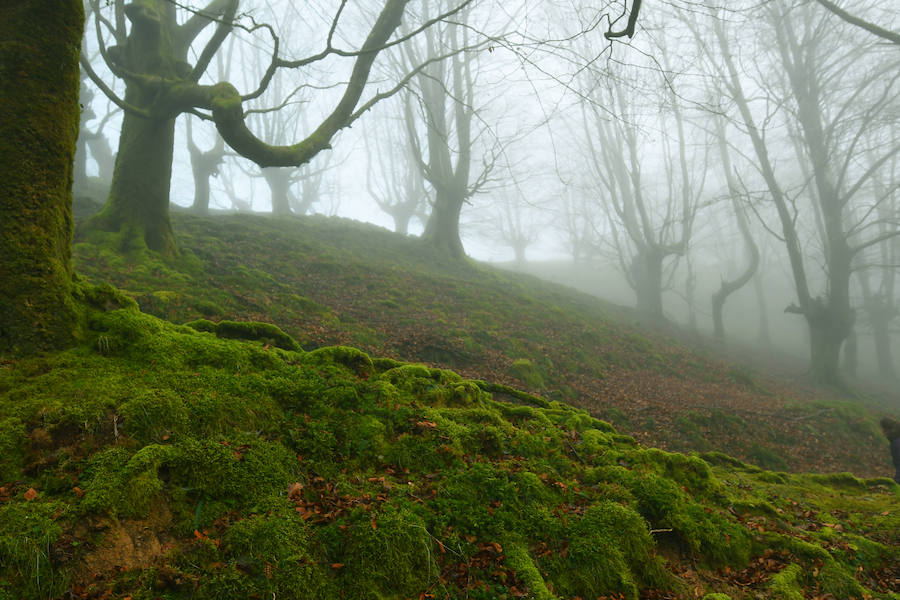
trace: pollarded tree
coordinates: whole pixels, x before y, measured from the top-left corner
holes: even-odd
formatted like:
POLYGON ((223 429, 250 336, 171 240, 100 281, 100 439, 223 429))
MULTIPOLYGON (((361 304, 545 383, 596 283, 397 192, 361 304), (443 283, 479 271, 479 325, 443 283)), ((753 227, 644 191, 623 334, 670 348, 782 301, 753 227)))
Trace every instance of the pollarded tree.
POLYGON ((0 4, 0 112, 0 231, 0 353, 23 354, 63 347, 77 338, 79 323, 78 310, 73 299, 71 258, 73 161, 79 122, 79 79, 78 56, 84 21, 82 0, 18 0, 0 4))
MULTIPOLYGON (((116 95, 86 60, 81 61, 95 83, 125 110, 114 176, 107 205, 91 224, 102 229, 132 231, 143 239, 149 248, 165 253, 176 252, 168 214, 170 183, 176 118, 187 111, 213 121, 223 139, 236 152, 263 167, 300 166, 327 148, 338 131, 352 123, 377 100, 391 94, 399 87, 377 94, 370 100, 360 104, 375 57, 388 45, 403 16, 408 0, 385 0, 364 41, 354 50, 336 47, 335 36, 348 3, 342 1, 334 11, 321 51, 295 61, 281 55, 279 39, 273 27, 265 25, 244 26, 238 17, 239 0, 213 0, 198 10, 167 0, 114 0, 101 7, 101 0, 90 0, 94 21, 95 38, 106 67, 125 84, 124 98, 116 95), (245 120, 244 103, 262 95, 279 69, 301 69, 332 57, 346 57, 354 62, 348 80, 330 113, 305 138, 283 146, 270 145, 252 133, 245 120), (268 32, 274 49, 268 66, 254 90, 242 95, 231 82, 200 83, 216 53, 234 29, 240 27, 253 32, 268 32), (202 36, 209 26, 214 26, 211 35, 202 36)), ((457 5, 446 14, 435 17, 436 22, 461 8, 457 5)), ((460 0, 461 7, 473 0, 460 0)), ((427 28, 428 22, 411 33, 427 28)))

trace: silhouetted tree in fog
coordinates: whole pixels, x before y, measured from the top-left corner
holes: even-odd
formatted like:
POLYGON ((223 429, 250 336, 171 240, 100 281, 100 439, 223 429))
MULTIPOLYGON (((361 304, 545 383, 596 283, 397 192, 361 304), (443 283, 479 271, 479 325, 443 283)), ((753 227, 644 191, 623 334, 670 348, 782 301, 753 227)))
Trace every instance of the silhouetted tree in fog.
POLYGON ((900 63, 893 48, 888 52, 847 39, 836 23, 822 23, 823 14, 810 5, 790 7, 772 3, 752 14, 751 21, 772 49, 767 60, 757 59, 759 72, 752 86, 766 85, 762 99, 755 89, 752 98, 745 89, 747 79, 738 68, 725 22, 714 17, 709 26, 693 25, 696 38, 718 65, 728 98, 733 102, 752 145, 758 168, 779 217, 780 234, 789 258, 797 299, 785 310, 804 316, 810 333, 811 374, 813 381, 840 384, 840 348, 853 327, 854 313, 849 292, 853 259, 858 253, 900 233, 896 228, 882 232, 872 231, 874 208, 888 197, 872 198, 870 210, 861 211, 859 220, 853 220, 851 208, 858 203, 874 177, 900 149, 900 144, 886 136, 883 125, 900 79, 900 63), (792 134, 797 172, 809 174, 800 193, 787 194, 783 175, 776 170, 773 153, 782 150, 767 135, 753 106, 759 102, 778 109, 764 116, 766 125, 779 115, 792 134), (804 236, 817 231, 822 255, 813 258, 804 254, 804 236), (820 294, 811 290, 818 280, 810 274, 808 264, 813 259, 823 265, 824 288, 820 294), (710 28, 716 40, 716 51, 708 44, 710 28), (862 156, 875 156, 863 164, 862 156))
MULTIPOLYGON (((406 126, 413 156, 424 178, 434 190, 431 210, 422 238, 425 243, 452 257, 464 257, 464 249, 460 238, 459 225, 462 206, 486 183, 497 156, 485 158, 480 172, 473 175, 472 169, 477 131, 472 131, 476 118, 474 48, 469 47, 470 31, 465 25, 467 11, 460 11, 461 24, 451 23, 427 30, 422 38, 422 48, 409 43, 403 48, 407 66, 430 63, 415 79, 413 84, 419 112, 406 111, 406 126), (449 60, 435 60, 449 54, 449 60), (421 135, 419 121, 425 131, 421 135)), ((427 16, 433 3, 422 2, 427 16)))

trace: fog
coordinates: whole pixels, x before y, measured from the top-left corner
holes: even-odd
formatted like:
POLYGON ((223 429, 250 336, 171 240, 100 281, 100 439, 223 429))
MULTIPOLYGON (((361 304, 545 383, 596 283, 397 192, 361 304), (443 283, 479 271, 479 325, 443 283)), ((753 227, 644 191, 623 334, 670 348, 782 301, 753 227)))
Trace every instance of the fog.
MULTIPOLYGON (((183 210, 334 215, 373 223, 421 239, 442 251, 535 274, 636 309, 635 318, 655 327, 666 322, 767 352, 790 354, 815 381, 838 384, 838 376, 893 382, 900 367, 897 272, 900 259, 900 48, 889 34, 900 30, 900 16, 892 0, 842 3, 858 22, 852 25, 817 1, 651 3, 641 8, 633 37, 604 35, 624 29, 634 6, 555 0, 540 2, 413 2, 372 66, 351 121, 298 167, 264 167, 221 141, 210 103, 179 104, 164 116, 175 123, 168 201, 183 210), (722 289, 723 320, 716 332, 711 297, 722 289), (208 207, 199 197, 208 184, 208 207)), ((361 48, 382 8, 381 2, 245 2, 229 14, 224 2, 196 5, 158 1, 182 26, 195 18, 214 17, 185 52, 187 67, 209 61, 196 81, 207 88, 228 80, 244 97, 241 111, 250 130, 267 144, 288 147, 312 138, 346 95, 361 48)), ((84 73, 81 163, 76 168, 76 195, 106 203, 123 126, 125 110, 150 114, 163 99, 141 97, 152 85, 128 70, 140 60, 115 57, 140 20, 120 2, 89 2, 83 60, 94 74, 84 73)))

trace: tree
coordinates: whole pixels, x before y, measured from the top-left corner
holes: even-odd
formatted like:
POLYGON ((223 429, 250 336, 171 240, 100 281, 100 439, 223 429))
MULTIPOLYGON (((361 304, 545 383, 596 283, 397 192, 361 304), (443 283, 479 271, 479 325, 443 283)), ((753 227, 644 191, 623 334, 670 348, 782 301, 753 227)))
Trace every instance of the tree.
POLYGON ((606 74, 592 82, 583 105, 584 129, 591 168, 602 189, 601 195, 621 269, 635 293, 637 311, 651 323, 664 320, 662 296, 667 280, 667 258, 685 256, 705 179, 705 168, 699 181, 690 174, 686 132, 677 98, 670 88, 660 102, 667 109, 660 112, 663 159, 662 172, 664 176, 655 188, 646 181, 643 154, 648 144, 638 130, 645 124, 640 122, 636 104, 641 91, 626 97, 625 83, 609 84, 614 75, 606 74), (677 146, 674 156, 669 146, 672 138, 677 146), (675 123, 666 122, 670 116, 675 123))
POLYGON ((329 146, 335 134, 361 116, 374 102, 395 92, 399 85, 360 104, 372 66, 401 22, 408 0, 386 0, 359 50, 348 50, 334 46, 334 37, 347 3, 342 2, 334 14, 323 50, 302 59, 290 60, 280 56, 280 40, 270 25, 243 26, 238 18, 239 0, 212 0, 200 10, 190 9, 190 16, 179 24, 179 4, 166 0, 114 0, 108 9, 101 8, 99 0, 90 0, 99 50, 108 69, 125 84, 125 97, 119 97, 97 74, 86 59, 81 62, 95 84, 125 110, 113 180, 107 205, 92 221, 93 226, 107 230, 133 232, 152 249, 168 254, 176 252, 168 214, 175 122, 179 115, 189 111, 215 123, 220 135, 234 151, 263 167, 301 166, 329 146), (353 66, 347 82, 333 109, 305 139, 283 146, 270 145, 252 133, 245 120, 244 103, 262 95, 279 69, 299 69, 335 56, 352 58, 353 66), (201 79, 225 40, 236 27, 243 27, 251 32, 267 31, 272 39, 273 55, 255 90, 242 95, 232 83, 223 81, 212 85, 201 84, 201 79), (216 25, 203 47, 195 47, 203 32, 212 24, 216 25), (115 45, 106 46, 105 37, 111 37, 115 45))
MULTIPOLYGON (((810 336, 811 377, 815 382, 841 385, 839 363, 841 346, 853 328, 854 314, 850 296, 850 281, 854 257, 866 249, 900 233, 896 228, 884 233, 870 233, 872 222, 868 217, 887 197, 874 198, 872 209, 864 211, 860 220, 851 221, 852 207, 885 163, 900 150, 900 145, 886 136, 883 125, 900 77, 896 57, 871 55, 872 48, 863 44, 838 44, 840 32, 818 20, 809 6, 785 8, 771 4, 764 6, 767 39, 774 40, 771 62, 762 66, 767 95, 762 100, 777 108, 793 137, 797 170, 807 173, 800 193, 791 195, 776 168, 772 148, 744 86, 723 21, 714 18, 712 27, 719 51, 713 51, 706 42, 705 31, 693 25, 694 36, 718 65, 729 99, 734 103, 753 148, 758 168, 779 218, 780 232, 790 263, 797 299, 785 311, 804 316, 810 336), (804 251, 804 235, 810 231, 818 232, 824 284, 821 294, 812 290, 819 280, 811 276, 804 251), (859 160, 869 152, 877 156, 865 166, 859 160), (802 196, 810 203, 806 208, 800 204, 802 196)), ((764 116, 767 124, 777 115, 773 111, 764 116)))
POLYGON ((192 209, 195 213, 202 215, 208 214, 210 201, 210 178, 218 175, 221 167, 224 162, 225 154, 224 140, 216 132, 214 145, 206 152, 196 145, 193 134, 192 119, 189 115, 186 121, 186 132, 188 149, 191 163, 194 182, 194 198, 192 209))
POLYGON ((741 203, 741 188, 733 169, 727 142, 725 126, 721 117, 715 115, 716 137, 727 186, 729 201, 748 256, 747 265, 741 273, 732 279, 722 279, 719 290, 713 294, 711 301, 714 330, 714 335, 720 339, 724 339, 725 331, 723 314, 725 304, 729 296, 738 291, 751 281, 757 271, 760 261, 760 253, 750 230, 750 225, 744 208, 741 203))
MULTIPOLYGON (((396 126, 393 118, 384 122, 374 122, 381 135, 371 135, 364 133, 366 151, 368 156, 366 178, 367 191, 379 207, 393 219, 395 232, 404 235, 408 235, 410 223, 415 216, 423 222, 427 222, 426 212, 430 199, 426 183, 419 165, 413 153, 413 146, 409 144, 403 129, 405 125, 396 126), (380 147, 375 147, 370 138, 381 142, 380 147)), ((407 91, 402 94, 404 120, 412 116, 404 116, 412 110, 412 94, 407 91)))
MULTIPOLYGON (((465 254, 460 237, 459 225, 462 206, 486 184, 497 156, 486 160, 480 173, 473 178, 471 173, 476 134, 473 130, 476 114, 472 48, 469 44, 469 29, 458 23, 449 23, 440 32, 435 28, 425 32, 423 49, 417 49, 410 45, 403 47, 408 65, 428 64, 415 79, 416 96, 418 100, 420 119, 424 123, 425 133, 421 140, 414 112, 410 109, 405 112, 409 143, 423 177, 434 190, 433 206, 422 237, 424 242, 451 257, 460 258, 465 254), (451 55, 447 61, 439 59, 444 55, 451 55)), ((462 13, 461 21, 464 25, 466 15, 462 13)))
POLYGON ((3 159, 0 163, 0 306, 0 353, 32 353, 65 346, 77 338, 79 323, 78 311, 73 295, 73 273, 71 263, 73 162, 79 122, 78 96, 80 88, 78 58, 84 20, 82 0, 18 0, 0 3, 0 139, 3 159))
POLYGON ((82 73, 79 101, 81 108, 81 116, 76 151, 74 177, 75 194, 82 193, 100 198, 106 196, 112 176, 115 159, 104 130, 112 117, 119 112, 118 109, 108 110, 93 127, 88 126, 90 122, 98 118, 92 107, 92 102, 96 93, 87 85, 86 74, 82 73), (87 167, 89 155, 97 164, 97 178, 88 177, 87 167))

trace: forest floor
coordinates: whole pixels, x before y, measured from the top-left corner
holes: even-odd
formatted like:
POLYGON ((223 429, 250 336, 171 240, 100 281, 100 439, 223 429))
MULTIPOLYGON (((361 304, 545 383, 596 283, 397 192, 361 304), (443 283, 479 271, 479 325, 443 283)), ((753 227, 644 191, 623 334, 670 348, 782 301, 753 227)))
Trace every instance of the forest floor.
POLYGON ((30 358, 0 358, 0 600, 156 600, 287 599, 606 600, 900 600, 900 486, 887 477, 887 449, 877 429, 878 403, 866 397, 843 398, 715 358, 725 353, 683 337, 677 329, 651 330, 634 325, 633 313, 571 290, 468 261, 444 261, 411 240, 365 225, 336 219, 221 216, 205 219, 175 214, 180 256, 165 260, 114 235, 94 233, 77 239, 75 300, 83 311, 83 337, 74 347, 30 358))
POLYGON ((263 216, 233 215, 202 219, 178 212, 172 217, 183 255, 167 263, 141 254, 121 255, 111 250, 116 240, 94 238, 75 243, 75 261, 78 272, 93 281, 108 281, 135 297, 143 310, 178 323, 201 318, 268 321, 278 325, 308 349, 335 344, 352 345, 372 354, 452 369, 465 376, 506 384, 586 409, 646 445, 674 451, 720 451, 768 469, 798 472, 848 472, 867 477, 887 475, 892 471, 887 445, 876 423, 882 414, 900 415, 900 393, 881 390, 851 396, 810 386, 797 377, 771 373, 780 362, 761 352, 755 360, 735 361, 736 349, 680 331, 677 327, 647 328, 637 323, 633 311, 554 284, 469 261, 460 264, 432 255, 412 240, 378 228, 338 219, 315 218, 273 219, 263 216))

